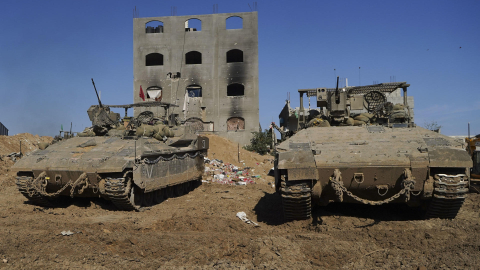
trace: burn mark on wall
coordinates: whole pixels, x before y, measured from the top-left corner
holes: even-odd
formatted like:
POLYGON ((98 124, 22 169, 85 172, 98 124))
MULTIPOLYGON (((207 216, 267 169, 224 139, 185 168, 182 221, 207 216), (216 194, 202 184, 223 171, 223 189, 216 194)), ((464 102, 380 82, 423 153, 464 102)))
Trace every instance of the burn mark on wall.
POLYGON ((229 106, 228 112, 228 118, 235 117, 240 117, 244 119, 243 111, 244 103, 244 97, 248 96, 248 92, 249 86, 245 84, 247 80, 245 77, 246 73, 246 66, 244 62, 237 63, 230 63, 227 65, 228 67, 227 79, 225 83, 224 87, 221 91, 223 97, 227 98, 229 106), (243 95, 228 95, 234 93, 238 94, 238 91, 233 91, 234 89, 239 90, 240 87, 232 87, 232 85, 243 86, 243 95), (229 86, 230 84, 230 92, 229 90, 229 86))

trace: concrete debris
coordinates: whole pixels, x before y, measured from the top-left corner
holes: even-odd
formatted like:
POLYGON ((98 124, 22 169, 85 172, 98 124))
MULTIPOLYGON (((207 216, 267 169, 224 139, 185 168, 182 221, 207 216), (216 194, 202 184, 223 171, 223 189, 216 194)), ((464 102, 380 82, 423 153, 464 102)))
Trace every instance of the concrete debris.
POLYGON ((206 164, 205 169, 206 180, 202 180, 202 182, 206 181, 208 182, 225 184, 232 185, 239 185, 256 184, 255 180, 260 179, 260 175, 254 175, 255 168, 246 167, 240 168, 232 164, 228 163, 223 163, 223 160, 213 159, 211 160, 206 157, 204 159, 206 164))
POLYGON ((67 231, 63 231, 60 233, 64 236, 69 236, 74 234, 74 232, 72 232, 69 230, 67 231))
POLYGON ((268 175, 270 176, 274 176, 274 167, 273 167, 269 170, 268 175))
POLYGON ((248 224, 251 224, 255 226, 259 226, 258 224, 247 218, 247 216, 245 212, 238 212, 236 215, 239 219, 248 224))

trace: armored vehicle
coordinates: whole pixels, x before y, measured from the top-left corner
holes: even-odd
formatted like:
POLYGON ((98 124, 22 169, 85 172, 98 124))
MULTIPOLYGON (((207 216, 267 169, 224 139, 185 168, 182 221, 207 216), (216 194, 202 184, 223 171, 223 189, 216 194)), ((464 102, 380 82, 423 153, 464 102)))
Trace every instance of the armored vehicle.
MULTIPOLYGON (((411 206, 424 206, 426 218, 455 218, 466 197, 470 182, 470 171, 472 161, 460 142, 435 132, 416 126, 412 119, 412 113, 407 101, 407 83, 385 83, 367 86, 338 88, 338 80, 336 88, 300 89, 300 107, 297 126, 290 137, 276 146, 275 171, 276 192, 281 193, 285 218, 289 220, 310 218, 313 205, 325 205, 331 202, 344 202, 377 205, 388 203, 406 203, 411 206), (303 102, 303 94, 317 99, 318 114, 309 113, 310 119, 306 118, 303 102), (403 103, 395 104, 387 99, 395 91, 400 92, 403 88, 403 103)), ((399 92, 397 99, 402 100, 399 92)))
POLYGON ((138 210, 143 207, 158 203, 169 197, 181 195, 196 187, 200 183, 201 176, 204 171, 204 160, 209 144, 208 138, 195 135, 189 126, 175 126, 168 116, 169 108, 174 105, 161 102, 146 102, 137 104, 108 106, 100 104, 92 106, 87 111, 93 126, 73 137, 61 140, 49 146, 43 150, 39 150, 21 159, 12 167, 18 172, 16 183, 20 192, 34 204, 51 207, 56 205, 61 198, 69 197, 101 197, 111 201, 121 210, 138 210), (154 118, 153 113, 147 110, 141 113, 135 118, 127 116, 127 109, 134 107, 164 107, 166 116, 162 118, 154 118), (113 108, 125 108, 125 117, 120 121, 120 115, 109 110, 113 108))

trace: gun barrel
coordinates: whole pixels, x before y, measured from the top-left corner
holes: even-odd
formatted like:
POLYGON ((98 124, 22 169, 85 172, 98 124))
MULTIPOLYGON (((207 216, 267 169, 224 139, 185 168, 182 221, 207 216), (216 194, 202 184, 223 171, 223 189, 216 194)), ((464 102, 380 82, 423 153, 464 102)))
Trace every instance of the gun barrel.
POLYGON ((94 87, 97 97, 99 104, 100 107, 104 107, 103 106, 99 97, 95 84, 93 78, 91 79, 92 81, 92 83, 94 87))

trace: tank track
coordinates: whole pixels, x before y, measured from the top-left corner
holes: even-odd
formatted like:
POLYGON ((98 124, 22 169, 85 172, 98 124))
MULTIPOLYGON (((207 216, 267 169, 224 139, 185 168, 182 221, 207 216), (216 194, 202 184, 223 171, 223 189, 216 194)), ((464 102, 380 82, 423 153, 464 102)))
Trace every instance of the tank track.
POLYGON ((24 176, 20 176, 16 178, 16 183, 17 187, 21 194, 27 198, 30 202, 36 205, 52 208, 53 207, 57 205, 51 199, 39 194, 39 193, 32 189, 31 190, 31 186, 33 179, 33 177, 24 176))
POLYGON ((153 191, 148 193, 144 193, 135 186, 130 187, 128 183, 128 178, 107 178, 105 182, 105 197, 109 200, 118 208, 125 211, 141 211, 144 207, 148 207, 158 203, 162 200, 171 197, 181 196, 198 187, 201 183, 200 181, 190 181, 171 186, 166 187, 160 190, 153 191), (135 196, 141 196, 132 199, 131 195, 132 189, 134 189, 137 188, 137 192, 135 196), (162 196, 158 196, 160 192, 162 196))
POLYGON ((293 220, 308 219, 311 217, 312 206, 311 199, 311 188, 307 184, 303 183, 288 185, 282 180, 280 189, 282 200, 285 221, 293 220))
POLYGON ((122 210, 131 211, 137 211, 141 208, 134 205, 131 201, 129 195, 131 187, 128 187, 126 178, 107 178, 105 182, 105 191, 107 199, 111 201, 118 208, 122 210))
POLYGON ((443 175, 439 179, 435 179, 434 186, 433 196, 427 208, 426 214, 426 218, 431 218, 454 219, 458 213, 465 200, 467 192, 469 191, 468 186, 468 181, 463 181, 463 178, 459 181, 448 181, 451 179, 460 177, 467 177, 463 175, 451 176, 443 175))

